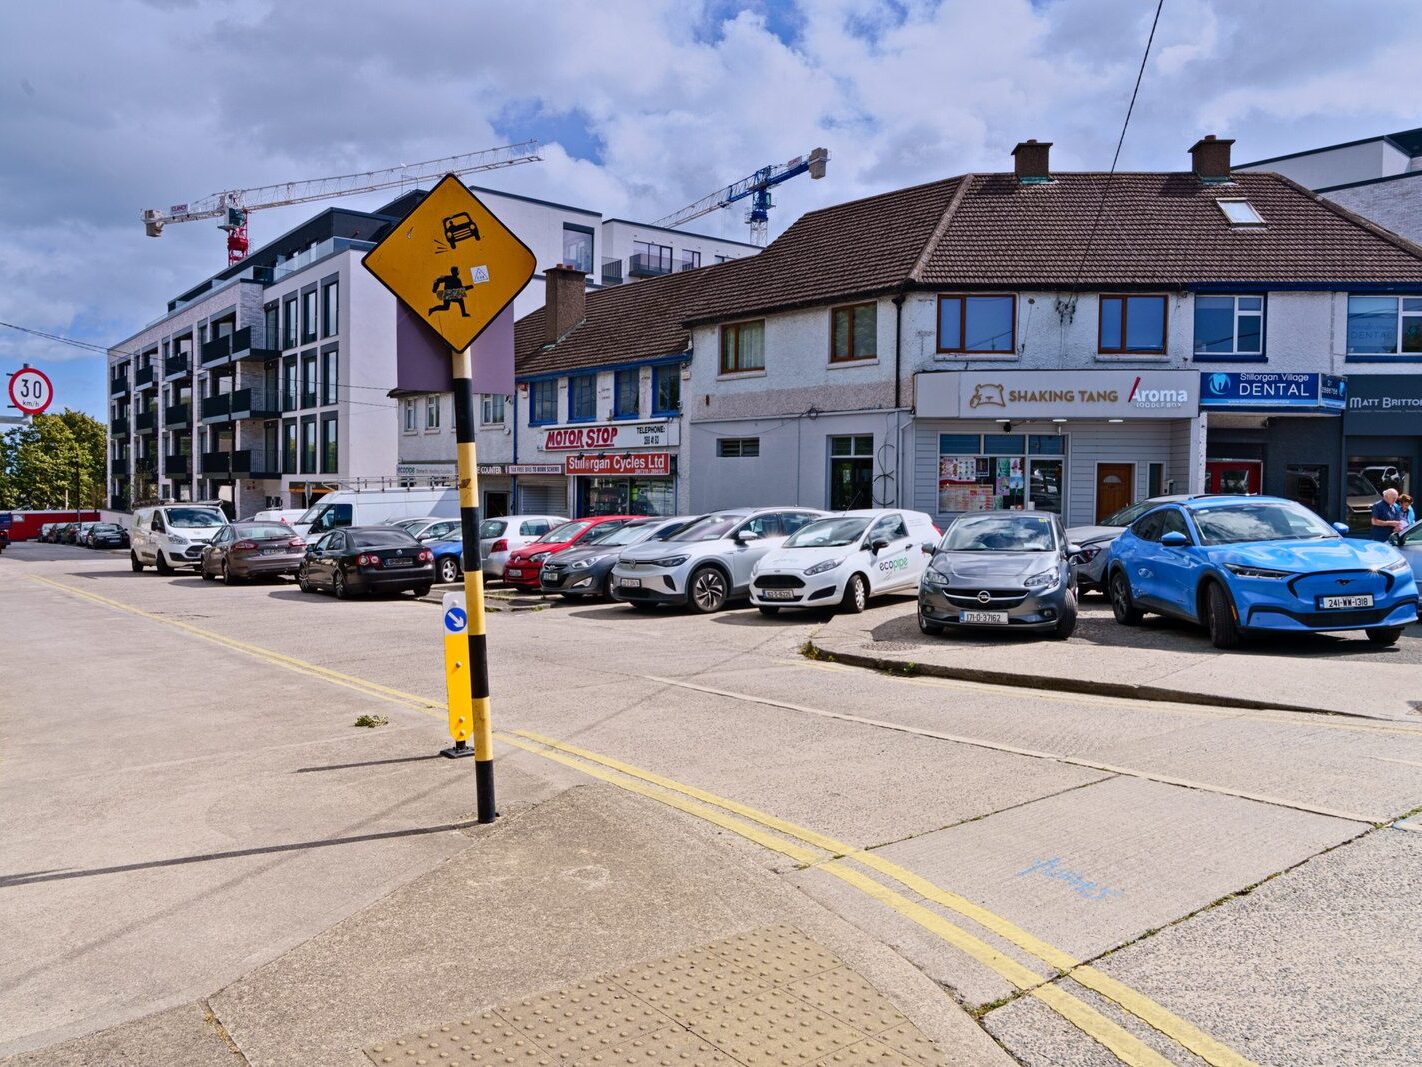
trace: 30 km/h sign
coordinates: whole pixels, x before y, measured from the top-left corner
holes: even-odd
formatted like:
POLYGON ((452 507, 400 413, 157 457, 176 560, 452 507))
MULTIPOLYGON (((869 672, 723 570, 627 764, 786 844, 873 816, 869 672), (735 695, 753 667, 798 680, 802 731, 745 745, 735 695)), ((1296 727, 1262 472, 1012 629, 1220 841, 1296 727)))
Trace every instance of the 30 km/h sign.
POLYGON ((27 367, 16 372, 11 376, 9 384, 9 394, 12 405, 27 415, 36 415, 44 412, 52 403, 54 392, 51 380, 41 370, 27 367))
POLYGON ((446 175, 414 210, 362 260, 367 269, 399 299, 423 319, 456 351, 463 351, 511 303, 532 277, 537 263, 533 252, 482 204, 455 175, 446 175))

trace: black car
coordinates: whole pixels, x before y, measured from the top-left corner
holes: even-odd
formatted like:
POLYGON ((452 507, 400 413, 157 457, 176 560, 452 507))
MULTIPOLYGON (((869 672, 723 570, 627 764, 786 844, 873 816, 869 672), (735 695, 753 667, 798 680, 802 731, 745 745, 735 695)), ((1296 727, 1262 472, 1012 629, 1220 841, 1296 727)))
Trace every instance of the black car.
POLYGON ((665 539, 691 522, 694 516, 636 519, 619 526, 610 523, 594 529, 572 547, 549 556, 540 569, 540 591, 546 594, 557 593, 566 598, 589 597, 607 597, 611 571, 624 547, 648 541, 665 539))
POLYGON ((339 599, 359 593, 414 591, 417 597, 427 595, 435 579, 433 553, 407 532, 389 525, 339 529, 326 534, 308 549, 297 571, 297 582, 303 593, 328 589, 339 599))
POLYGON ((97 523, 90 528, 86 534, 84 543, 89 547, 98 549, 105 548, 129 548, 129 538, 126 531, 118 525, 113 523, 97 523))

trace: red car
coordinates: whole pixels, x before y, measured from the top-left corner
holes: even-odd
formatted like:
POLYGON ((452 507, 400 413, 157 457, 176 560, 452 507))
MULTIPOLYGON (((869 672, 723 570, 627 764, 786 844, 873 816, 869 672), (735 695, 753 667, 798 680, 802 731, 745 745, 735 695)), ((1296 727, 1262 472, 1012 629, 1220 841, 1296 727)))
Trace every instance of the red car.
POLYGON ((537 540, 511 552, 503 572, 503 580, 510 585, 536 590, 540 589, 540 571, 545 557, 579 543, 591 544, 596 537, 603 536, 638 516, 614 515, 576 519, 557 525, 537 540))

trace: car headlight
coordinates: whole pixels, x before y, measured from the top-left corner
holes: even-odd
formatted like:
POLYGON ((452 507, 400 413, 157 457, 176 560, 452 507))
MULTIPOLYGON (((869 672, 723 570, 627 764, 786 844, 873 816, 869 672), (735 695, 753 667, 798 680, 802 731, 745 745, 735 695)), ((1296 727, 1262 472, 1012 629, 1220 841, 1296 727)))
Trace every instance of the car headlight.
POLYGON ((1024 586, 1030 589, 1046 589, 1054 587, 1059 583, 1060 577, 1056 569, 1033 574, 1025 579, 1024 586))
POLYGON ((182 536, 173 534, 169 534, 167 539, 169 544, 177 546, 186 546, 188 543, 188 539, 182 536))
POLYGON ((1099 545, 1087 545, 1081 547, 1078 555, 1081 562, 1088 563, 1091 561, 1105 549, 1105 546, 1099 545))
POLYGON ((586 569, 608 557, 605 555, 599 555, 578 560, 569 565, 569 570, 586 569))
POLYGON ((529 558, 529 562, 535 563, 539 563, 546 559, 552 553, 548 552, 533 553, 529 558))
POLYGON ((844 563, 845 557, 823 561, 808 568, 803 572, 808 576, 822 574, 837 568, 844 563))
POLYGON ((938 570, 931 568, 925 570, 922 580, 925 584, 943 587, 947 586, 949 582, 949 576, 938 570))
POLYGON ((1281 570, 1234 564, 1226 564, 1226 568, 1234 575, 1245 578, 1270 579, 1285 579, 1293 576, 1291 572, 1281 570))
POLYGON ((690 557, 687 555, 679 555, 675 556, 664 557, 653 561, 654 564, 665 568, 674 568, 682 565, 687 562, 690 557))
POLYGON ((1385 565, 1382 570, 1396 573, 1400 573, 1410 569, 1408 562, 1404 559, 1400 558, 1385 565))

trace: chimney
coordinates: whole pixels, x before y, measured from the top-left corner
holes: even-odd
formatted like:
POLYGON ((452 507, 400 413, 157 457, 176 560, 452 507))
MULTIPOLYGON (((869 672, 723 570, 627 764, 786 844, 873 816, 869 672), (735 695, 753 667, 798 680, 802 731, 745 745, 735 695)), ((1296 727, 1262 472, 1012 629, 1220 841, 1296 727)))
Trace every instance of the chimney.
POLYGON ((1219 183, 1229 181, 1231 176, 1231 149, 1234 139, 1219 139, 1213 134, 1207 134, 1190 148, 1193 172, 1205 183, 1219 183))
POLYGON ((545 343, 551 345, 586 317, 586 277, 584 272, 568 266, 557 266, 545 269, 545 343))
POLYGON ((1049 167, 1049 150, 1052 142, 1039 143, 1036 139, 1029 139, 1016 145, 1012 152, 1015 163, 1015 174, 1020 184, 1037 184, 1049 182, 1051 178, 1049 167))

